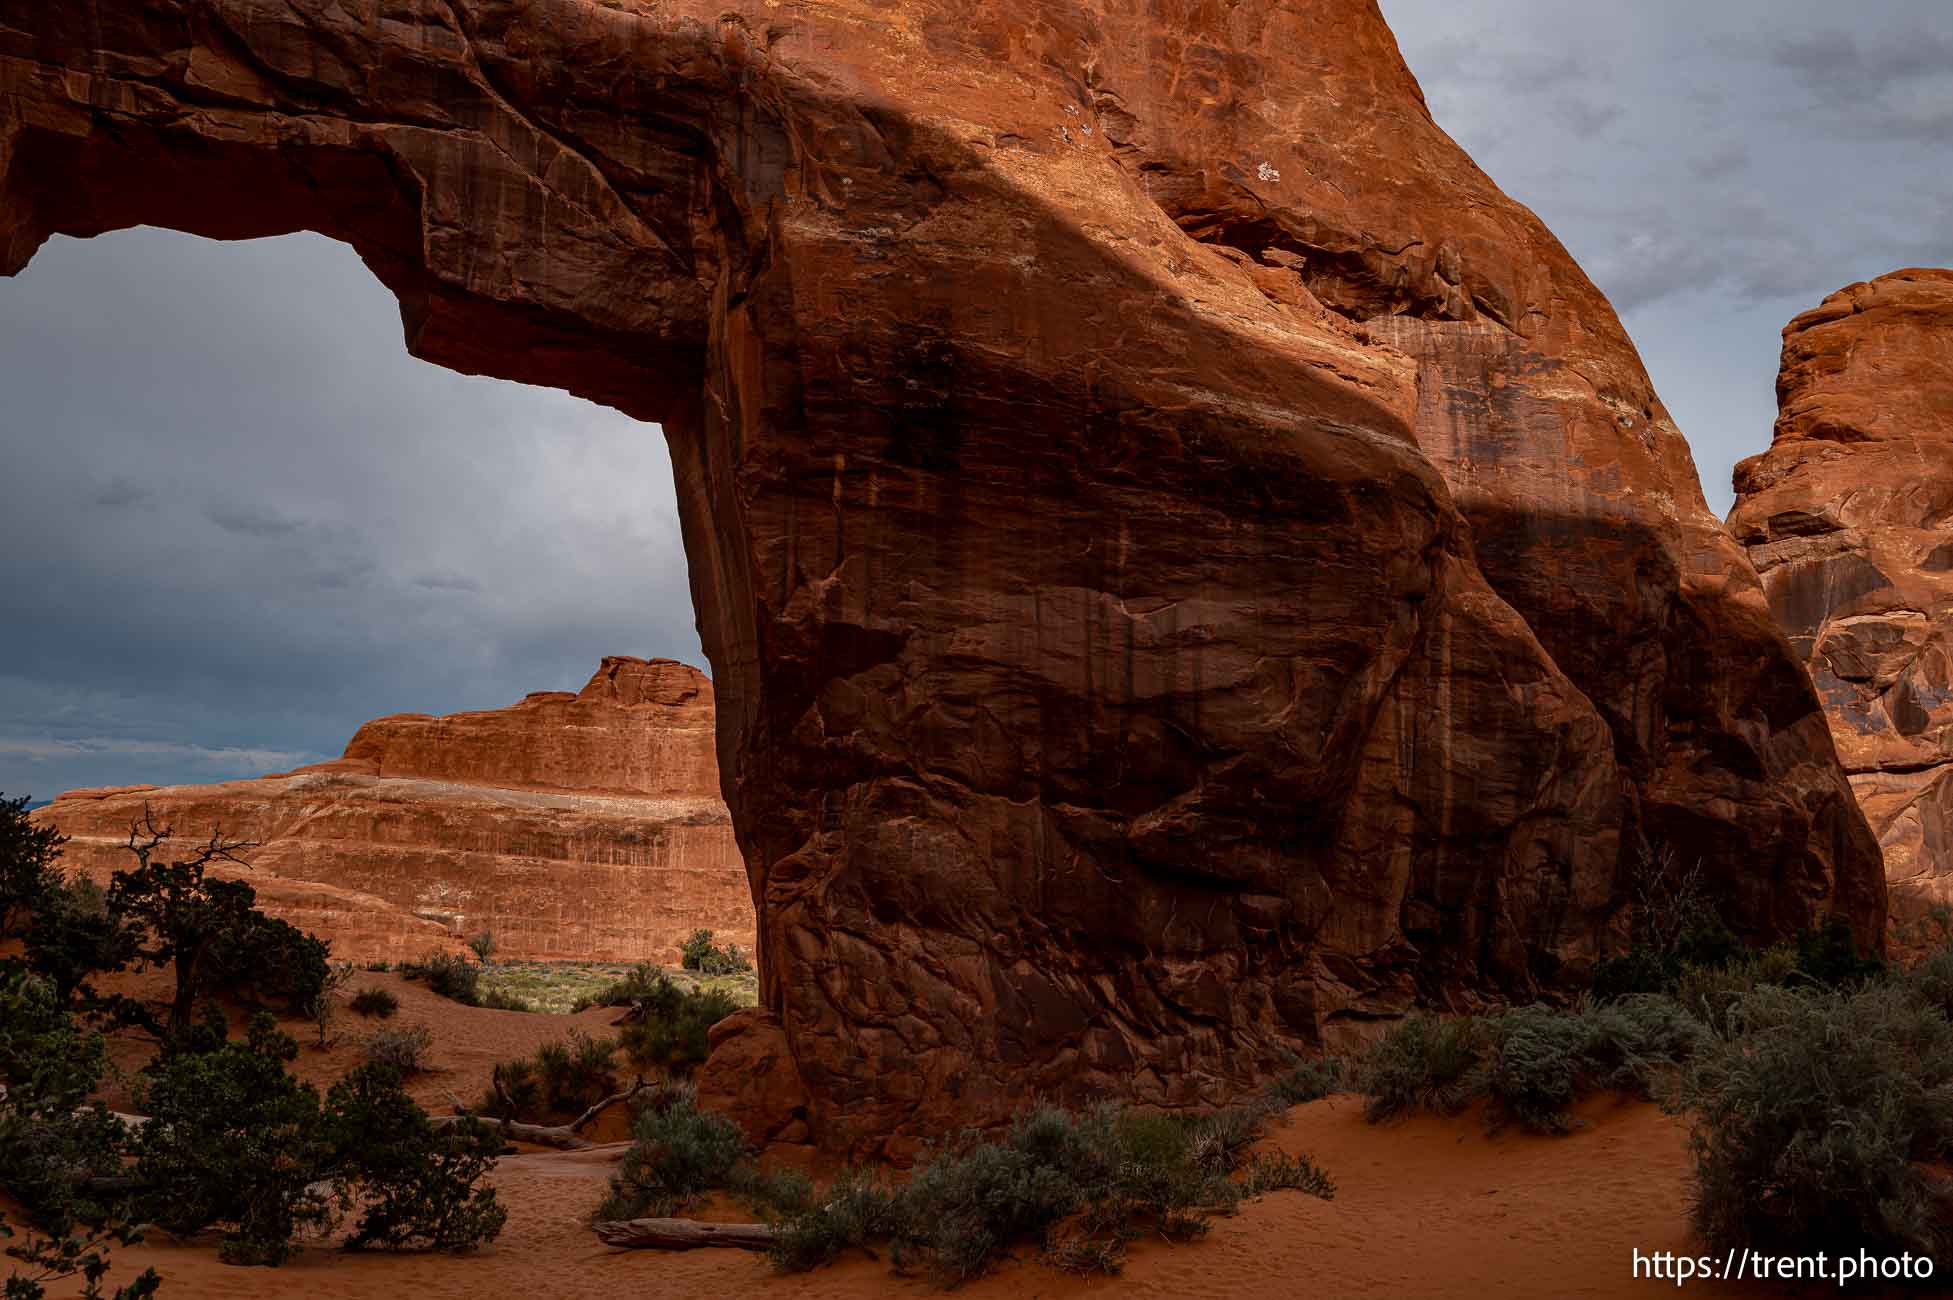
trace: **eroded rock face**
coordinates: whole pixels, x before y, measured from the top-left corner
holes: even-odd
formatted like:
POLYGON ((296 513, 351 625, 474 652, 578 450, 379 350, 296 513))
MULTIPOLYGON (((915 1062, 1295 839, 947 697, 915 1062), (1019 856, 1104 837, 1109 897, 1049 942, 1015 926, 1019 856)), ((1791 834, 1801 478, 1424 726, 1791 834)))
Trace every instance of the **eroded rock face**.
POLYGON ((0 269, 17 269, 50 232, 91 233, 141 221, 232 237, 310 227, 349 241, 401 299, 410 349, 445 365, 563 387, 664 424, 674 461, 700 627, 720 699, 719 766, 758 900, 764 1008, 724 1034, 705 1082, 762 1133, 836 1149, 998 1118, 1029 1099, 1110 1093, 1173 1106, 1225 1100, 1296 1046, 1336 1040, 1422 1000, 1453 1005, 1574 990, 1618 917, 1622 849, 1649 834, 1705 857, 1735 925, 1761 938, 1836 906, 1871 935, 1884 911, 1876 848, 1848 793, 1805 676, 1771 623, 1752 570, 1704 509, 1688 457, 1609 307, 1534 218, 1499 192, 1436 126, 1371 0, 1132 5, 1091 0, 663 0, 154 0, 139 10, 0 1, 0 269))
POLYGON ((1731 530, 1747 547, 1779 619, 1808 663, 1853 787, 1883 847, 1895 936, 1904 941, 1928 911, 1953 903, 1953 270, 1911 268, 1843 289, 1787 325, 1778 387, 1779 413, 1770 450, 1737 465, 1731 530))
POLYGON ((700 927, 750 949, 754 942, 753 905, 729 818, 717 791, 712 686, 702 673, 678 662, 609 657, 581 693, 540 692, 509 708, 436 717, 413 714, 385 717, 359 728, 341 759, 278 776, 210 785, 73 791, 32 815, 72 837, 63 859, 101 879, 133 862, 125 848, 131 824, 148 812, 184 840, 203 841, 215 830, 256 846, 242 854, 264 909, 331 940, 335 957, 359 960, 413 958, 492 928, 499 958, 677 962, 681 940, 700 927))

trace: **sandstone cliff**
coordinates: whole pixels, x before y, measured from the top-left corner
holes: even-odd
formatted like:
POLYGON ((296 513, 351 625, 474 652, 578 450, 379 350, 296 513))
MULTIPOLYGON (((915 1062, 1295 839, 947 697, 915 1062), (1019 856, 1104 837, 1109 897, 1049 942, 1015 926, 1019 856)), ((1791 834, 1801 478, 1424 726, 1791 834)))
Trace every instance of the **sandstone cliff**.
POLYGON ((202 840, 215 828, 257 846, 243 854, 264 908, 332 941, 334 956, 355 959, 415 957, 491 927, 502 959, 677 960, 679 943, 697 927, 751 947, 754 941, 751 897, 727 812, 717 792, 711 682, 695 669, 673 662, 609 657, 581 693, 540 692, 509 708, 436 717, 412 714, 384 717, 359 728, 341 759, 277 776, 211 785, 73 791, 32 815, 72 837, 64 859, 100 878, 131 863, 125 847, 131 822, 148 810, 184 838, 202 840))
POLYGON ((1372 0, 1127 3, 1091 0, 181 0, 86 8, 0 0, 0 272, 20 268, 43 239, 146 222, 234 238, 309 227, 348 241, 401 300, 408 347, 439 364, 566 388, 664 425, 675 467, 697 611, 719 698, 719 766, 757 899, 764 1010, 725 1027, 704 1086, 760 1132, 841 1147, 1001 1117, 1028 1099, 1110 1093, 1173 1106, 1216 1101, 1253 1082, 1290 1047, 1339 1038, 1413 1005, 1570 993, 1619 921, 1619 863, 1645 835, 1704 860, 1732 924, 1763 939, 1833 907, 1874 936, 1885 905, 1876 847, 1850 795, 1805 673, 1771 621, 1752 568, 1704 508, 1688 454, 1608 305, 1535 218, 1496 189, 1433 122, 1372 0))
POLYGON ((1882 844, 1894 926, 1902 937, 1933 908, 1953 904, 1953 270, 1911 268, 1842 289, 1786 326, 1778 392, 1780 410, 1770 450, 1736 466, 1738 501, 1729 522, 1761 574, 1772 608, 1809 664, 1855 792, 1882 844))

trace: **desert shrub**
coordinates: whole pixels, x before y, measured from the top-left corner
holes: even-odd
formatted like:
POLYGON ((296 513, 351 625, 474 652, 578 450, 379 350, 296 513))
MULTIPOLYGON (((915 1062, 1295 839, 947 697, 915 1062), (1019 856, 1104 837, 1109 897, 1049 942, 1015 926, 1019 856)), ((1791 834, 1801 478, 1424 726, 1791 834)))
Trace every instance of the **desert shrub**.
POLYGON ((726 1189, 750 1154, 739 1128, 723 1116, 698 1110, 690 1098, 680 1097, 642 1109, 634 1126, 634 1142, 611 1180, 609 1194, 594 1214, 598 1220, 670 1216, 692 1206, 708 1191, 726 1189))
POLYGON ((1244 1168, 1241 1184, 1244 1195, 1255 1196, 1276 1190, 1299 1190, 1324 1199, 1333 1199, 1334 1184, 1326 1173, 1306 1156, 1290 1156, 1283 1153, 1253 1157, 1244 1168))
MULTIPOLYGON (((1019 1238, 1038 1235, 1084 1206, 1086 1191, 1063 1167, 1042 1161, 1010 1143, 977 1143, 962 1151, 941 1153, 919 1165, 897 1199, 900 1229, 896 1242, 903 1255, 918 1251, 939 1282, 950 1286, 981 1273, 995 1256, 1019 1238)), ((1158 1168, 1150 1159, 1147 1169, 1134 1171, 1141 1179, 1158 1168)))
POLYGON ((388 1065, 366 1064, 355 1070, 325 1097, 285 1072, 298 1047, 265 1013, 253 1018, 245 1041, 226 1041, 210 1050, 182 1050, 159 1065, 145 1095, 152 1119, 134 1138, 134 1174, 145 1190, 142 1206, 148 1218, 179 1234, 222 1226, 221 1257, 232 1263, 278 1264, 291 1255, 296 1233, 332 1229, 347 1204, 367 1207, 347 1244, 426 1242, 450 1250, 493 1238, 504 1220, 493 1190, 479 1185, 501 1140, 470 1121, 437 1130, 400 1087, 400 1075, 388 1065))
POLYGON ((1779 945, 1721 966, 1686 966, 1673 985, 1673 1000, 1687 1013, 1719 1036, 1726 1037, 1732 1032, 1730 1013, 1743 996, 1764 985, 1784 985, 1803 980, 1797 971, 1795 950, 1787 945, 1779 945))
POLYGON ((593 1006, 627 1007, 653 996, 660 984, 671 986, 671 981, 656 966, 648 962, 641 962, 632 967, 623 979, 614 982, 597 993, 577 1000, 572 1011, 579 1012, 593 1006))
POLYGON ((496 1064, 491 1071, 491 1084, 483 1099, 481 1112, 506 1121, 531 1120, 539 1115, 542 1101, 542 1087, 536 1076, 534 1064, 530 1059, 518 1059, 496 1064))
POLYGON ((400 1075, 385 1065, 373 1064, 355 1070, 331 1089, 324 1106, 324 1140, 337 1159, 341 1179, 364 1191, 365 1208, 345 1244, 350 1250, 376 1244, 391 1248, 415 1245, 446 1251, 468 1250, 497 1236, 507 1217, 492 1188, 481 1186, 503 1144, 499 1135, 471 1120, 436 1130, 426 1115, 400 1087, 400 1075))
POLYGON ((1423 1011, 1410 1015, 1372 1048, 1361 1071, 1367 1118, 1373 1123, 1424 1109, 1453 1114, 1470 1104, 1474 1083, 1468 1077, 1479 1062, 1484 1045, 1481 1024, 1469 1019, 1443 1019, 1423 1011))
MULTIPOLYGON (((127 1224, 85 1232, 71 1231, 55 1235, 30 1234, 21 1245, 7 1247, 5 1253, 23 1267, 10 1268, 4 1287, 5 1300, 45 1300, 46 1284, 81 1279, 80 1300, 147 1300, 157 1294, 162 1280, 152 1267, 144 1270, 137 1278, 105 1296, 102 1288, 111 1264, 107 1251, 111 1244, 128 1245, 140 1240, 141 1233, 127 1224)), ((4 1219, 0 1219, 0 1241, 16 1235, 4 1219)))
POLYGON ((137 1176, 152 1190, 145 1203, 150 1218, 173 1233, 188 1234, 217 1223, 230 1226, 219 1250, 226 1262, 278 1264, 290 1255, 295 1232, 331 1223, 332 1199, 313 1177, 324 1157, 318 1141, 319 1098, 315 1089, 289 1076, 284 1066, 297 1055, 297 1043, 278 1031, 269 1014, 261 1013, 251 1021, 247 1039, 208 1052, 182 1050, 159 1069, 147 1087, 144 1101, 152 1120, 135 1137, 137 1176))
POLYGON ((104 890, 85 877, 79 875, 62 880, 40 897, 26 931, 26 960, 31 969, 50 981, 64 1004, 80 996, 85 1005, 96 1003, 88 984, 90 976, 123 970, 136 960, 141 935, 110 910, 104 890))
POLYGON ((899 1232, 894 1195, 886 1183, 870 1174, 851 1169, 842 1173, 819 1198, 818 1208, 808 1203, 784 1217, 769 1255, 776 1267, 785 1272, 805 1272, 832 1262, 846 1251, 890 1239, 899 1232))
POLYGON ((491 1084, 482 1101, 483 1112, 508 1120, 540 1121, 548 1119, 573 1119, 620 1088, 617 1067, 618 1044, 614 1040, 597 1038, 574 1029, 566 1040, 540 1045, 530 1058, 499 1063, 491 1073, 491 1084))
POLYGON ((1483 1097, 1490 1102, 1486 1120, 1494 1126, 1513 1121, 1536 1132, 1565 1132, 1571 1124, 1566 1110, 1580 1097, 1608 1089, 1648 1097, 1657 1081, 1672 1075, 1698 1048, 1706 1030, 1668 997, 1634 994, 1612 1002, 1564 1011, 1535 1005, 1485 1017, 1443 1021, 1422 1013, 1412 1015, 1374 1048, 1361 1073, 1371 1122, 1423 1110, 1453 1114, 1483 1097))
POLYGON ((1929 951, 1904 974, 1903 979, 1913 996, 1948 1016, 1953 1018, 1953 944, 1942 944, 1929 951))
MULTIPOLYGON (((124 1131, 99 1100, 89 1100, 107 1068, 102 1035, 78 1028, 52 982, 17 967, 0 971, 0 1187, 15 1199, 38 1228, 6 1251, 16 1261, 4 1283, 8 1300, 40 1300, 47 1284, 81 1278, 84 1297, 100 1300, 111 1245, 128 1245, 140 1239, 122 1204, 89 1190, 84 1179, 120 1173, 124 1131)), ((137 1279, 113 1292, 113 1300, 135 1300, 155 1294, 160 1279, 147 1269, 137 1279)), ((13 1230, 0 1220, 0 1238, 13 1238, 13 1230)))
POLYGON ((786 1271, 815 1267, 856 1246, 889 1241, 898 1264, 925 1263, 938 1281, 950 1286, 984 1272, 998 1255, 1021 1240, 1042 1240, 1047 1256, 1064 1268, 1116 1272, 1129 1242, 1150 1231, 1177 1242, 1205 1233, 1210 1212, 1231 1207, 1243 1196, 1292 1187, 1328 1198, 1335 1189, 1305 1158, 1267 1157, 1251 1163, 1242 1182, 1231 1177, 1269 1108, 1256 1106, 1205 1116, 1144 1114, 1108 1105, 1077 1113, 1044 1106, 1025 1114, 998 1140, 973 1137, 928 1154, 905 1183, 892 1188, 858 1172, 847 1174, 805 1210, 784 1216, 773 1257, 786 1271))
POLYGON ((1309 1062, 1292 1057, 1288 1069, 1269 1083, 1269 1092, 1284 1105, 1297 1105, 1317 1100, 1347 1089, 1353 1082, 1348 1063, 1339 1057, 1323 1057, 1309 1062))
POLYGON ((392 962, 383 959, 368 962, 364 968, 368 973, 386 973, 392 970, 392 962))
POLYGON ((432 1031, 423 1023, 404 1026, 379 1028, 367 1035, 363 1042, 363 1052, 369 1063, 390 1068, 405 1078, 423 1072, 428 1068, 433 1039, 432 1031))
POLYGON ((1842 988, 1880 977, 1885 971, 1885 964, 1877 958, 1860 952, 1848 920, 1833 912, 1794 938, 1797 970, 1806 978, 1826 988, 1842 988))
POLYGON ((399 971, 408 978, 424 980, 430 989, 439 995, 469 1006, 479 1005, 480 967, 464 958, 450 953, 435 952, 416 962, 402 964, 399 971))
POLYGON ((715 945, 713 932, 705 929, 696 930, 682 945, 682 968, 705 975, 726 975, 750 970, 752 965, 736 944, 729 944, 723 949, 715 945))
POLYGON ((380 988, 368 988, 356 993, 350 1001, 350 1007, 357 1014, 368 1017, 384 1019, 395 1015, 399 1006, 397 997, 388 990, 380 988))
POLYGON ((1659 1076, 1669 1075, 1696 1052, 1704 1035, 1703 1027, 1668 999, 1643 995, 1567 1013, 1540 1007, 1518 1009, 1493 1018, 1487 1025, 1485 1060, 1476 1073, 1492 1103, 1494 1123, 1512 1119, 1533 1132, 1564 1132, 1571 1126, 1566 1110, 1578 1097, 1611 1089, 1647 1097, 1659 1076))
POLYGON ((729 995, 717 990, 683 991, 660 973, 632 1003, 632 1016, 620 1034, 621 1049, 637 1067, 661 1072, 672 1077, 688 1077, 709 1055, 709 1029, 738 1008, 729 995))
POLYGON ((1054 1268, 1086 1276, 1115 1276, 1122 1272, 1127 1256, 1127 1246, 1125 1240, 1097 1238, 1068 1233, 1048 1240, 1042 1257, 1054 1268))
POLYGON ((13 799, 0 798, 0 941, 24 935, 28 921, 46 896, 62 882, 57 861, 64 838, 52 827, 36 827, 27 814, 28 799, 23 796, 13 799))
POLYGON ((99 1101, 90 1101, 108 1067, 103 1035, 78 1028, 51 982, 17 968, 0 972, 0 1185, 21 1203, 33 1222, 64 1238, 76 1220, 99 1221, 112 1217, 117 1206, 87 1194, 83 1180, 93 1175, 119 1172, 120 1125, 99 1101))
POLYGON ((619 1050, 616 1041, 595 1037, 574 1029, 564 1043, 544 1045, 536 1054, 537 1071, 543 1086, 546 1105, 554 1111, 577 1115, 616 1089, 615 1059, 619 1050))
POLYGON ((1941 1158, 1953 1147, 1953 1024, 1934 1006, 1900 983, 1885 983, 1838 991, 1758 987, 1731 1011, 1735 1036, 1707 1044, 1682 1076, 1678 1104, 1693 1113, 1694 1225, 1714 1250, 1917 1252, 1949 1261, 1948 1203, 1920 1162, 1941 1158))
POLYGON ((488 964, 497 948, 496 942, 492 929, 485 929, 469 938, 466 942, 468 947, 476 956, 479 962, 484 965, 488 964))
POLYGON ((305 1014, 326 991, 332 975, 328 943, 282 920, 251 909, 233 924, 216 932, 203 958, 208 965, 206 988, 248 996, 262 1002, 275 1002, 294 1014, 305 1014))
POLYGON ((517 995, 498 988, 492 988, 480 995, 476 1005, 486 1009, 533 1013, 537 1010, 531 1003, 517 995))

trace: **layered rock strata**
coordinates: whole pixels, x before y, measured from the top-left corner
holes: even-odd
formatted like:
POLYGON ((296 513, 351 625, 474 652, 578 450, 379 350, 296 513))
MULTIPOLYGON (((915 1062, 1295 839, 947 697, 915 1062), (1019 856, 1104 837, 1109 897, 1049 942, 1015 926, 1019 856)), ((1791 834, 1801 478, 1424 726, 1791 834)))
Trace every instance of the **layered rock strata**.
POLYGON ((1770 450, 1737 465, 1731 527, 1761 574, 1772 608, 1812 673, 1854 790, 1883 848, 1895 936, 1907 943, 1930 913, 1953 904, 1953 269, 1908 269, 1844 288, 1787 325, 1778 384, 1779 413, 1770 450))
POLYGON ((414 958, 486 929, 494 932, 498 959, 677 962, 681 940, 700 927, 750 948, 755 941, 751 897, 726 808, 717 793, 712 685, 698 670, 673 662, 609 657, 580 693, 542 692, 508 708, 444 716, 394 715, 361 726, 339 760, 272 777, 205 785, 72 791, 32 815, 71 837, 63 858, 100 879, 132 862, 126 847, 131 824, 147 814, 185 840, 204 841, 215 831, 253 846, 241 853, 264 908, 330 940, 336 958, 414 958))
POLYGON ((1499 192, 1433 122, 1373 0, 1128 4, 1120 0, 153 0, 141 7, 0 2, 0 270, 18 270, 44 238, 149 222, 229 238, 311 228, 348 241, 401 300, 409 349, 443 365, 566 388, 664 426, 671 448, 702 636, 719 694, 719 766, 758 904, 763 1010, 725 1027, 704 1087, 757 1131, 843 1149, 1000 1118, 1035 1096, 1204 1105, 1253 1084, 1291 1048, 1332 1041, 1412 1006, 1571 993, 1620 922, 1620 862, 1647 838, 1701 858, 1732 925, 1764 939, 1832 907, 1875 936, 1885 904, 1876 847, 1848 791, 1804 672, 1771 621, 1753 570, 1704 507, 1687 451, 1608 305, 1534 216, 1499 192))

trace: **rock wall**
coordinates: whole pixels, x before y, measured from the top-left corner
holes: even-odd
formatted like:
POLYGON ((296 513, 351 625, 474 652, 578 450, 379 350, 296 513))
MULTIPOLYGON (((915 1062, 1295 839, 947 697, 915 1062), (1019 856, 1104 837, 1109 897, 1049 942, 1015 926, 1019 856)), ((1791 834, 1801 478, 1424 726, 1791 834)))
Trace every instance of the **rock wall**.
POLYGON ((1435 125, 1372 0, 1126 3, 1122 0, 196 0, 88 9, 0 0, 0 272, 19 268, 44 238, 147 222, 232 238, 309 227, 348 241, 401 300, 409 349, 443 365, 566 388, 664 425, 673 456, 697 612, 719 699, 719 769, 757 897, 764 1009, 724 1027, 704 1087, 766 1135, 850 1148, 1001 1117, 1031 1098, 1114 1094, 1171 1106, 1216 1102, 1253 1083, 1292 1047, 1337 1040, 1409 1007, 1570 993, 1619 924, 1622 853, 1649 836, 1704 858, 1733 925, 1761 939, 1836 907, 1871 937, 1884 913, 1877 850, 1845 784, 1805 674, 1771 622, 1753 571, 1704 509, 1687 453, 1609 307, 1535 218, 1498 191, 1435 125))
POLYGON ((214 830, 255 845, 242 855, 265 908, 332 941, 334 956, 359 960, 413 958, 489 927, 503 959, 676 962, 682 938, 701 927, 751 949, 755 942, 751 896, 727 811, 716 791, 712 683, 696 670, 676 662, 608 657, 581 693, 540 692, 509 708, 436 717, 405 713, 361 726, 339 760, 276 776, 211 785, 73 791, 32 815, 71 836, 64 859, 101 879, 132 862, 125 848, 131 823, 149 812, 185 840, 205 840, 214 830))
POLYGON ((1786 326, 1778 392, 1780 410, 1770 450, 1737 465, 1731 526, 1761 575, 1773 610, 1810 668, 1854 790, 1883 848, 1895 937, 1904 942, 1933 909, 1953 905, 1953 269, 1909 269, 1844 288, 1786 326))

